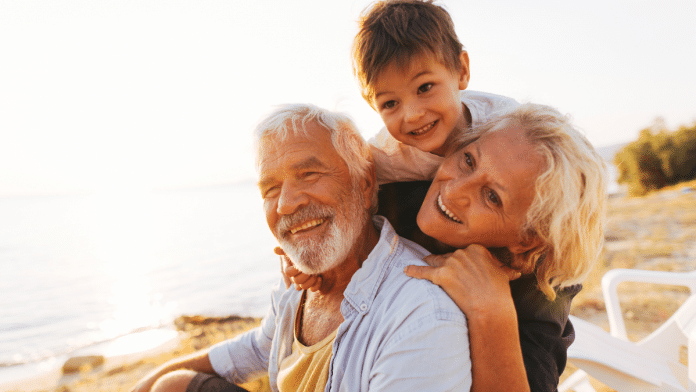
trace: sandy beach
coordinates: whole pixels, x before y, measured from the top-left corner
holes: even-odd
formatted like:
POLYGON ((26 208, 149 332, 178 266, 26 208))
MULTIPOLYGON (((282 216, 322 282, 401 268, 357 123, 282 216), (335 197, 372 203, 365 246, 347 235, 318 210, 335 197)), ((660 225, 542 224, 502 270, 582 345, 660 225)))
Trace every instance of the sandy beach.
MULTIPOLYGON (((696 192, 693 187, 696 183, 692 183, 639 198, 611 197, 609 205, 605 248, 595 270, 585 282, 583 291, 576 297, 571 313, 609 330, 599 282, 604 273, 612 268, 628 268, 673 271, 688 271, 696 269, 696 192)), ((104 363, 93 368, 85 367, 76 374, 65 376, 59 370, 47 375, 42 375, 8 385, 0 386, 0 391, 58 391, 62 392, 103 391, 127 391, 142 377, 159 365, 174 357, 193 352, 229 338, 258 325, 260 319, 235 317, 213 318, 197 316, 182 316, 175 321, 179 336, 161 347, 145 352, 107 359, 104 363)), ((666 320, 689 295, 688 290, 674 286, 668 287, 644 284, 625 284, 619 287, 630 340, 636 341, 646 336, 666 320)), ((266 379, 244 387, 250 390, 259 391, 268 390, 266 379)), ((571 362, 561 378, 564 379, 576 369, 571 362)), ((596 381, 595 386, 598 391, 612 391, 596 381)))

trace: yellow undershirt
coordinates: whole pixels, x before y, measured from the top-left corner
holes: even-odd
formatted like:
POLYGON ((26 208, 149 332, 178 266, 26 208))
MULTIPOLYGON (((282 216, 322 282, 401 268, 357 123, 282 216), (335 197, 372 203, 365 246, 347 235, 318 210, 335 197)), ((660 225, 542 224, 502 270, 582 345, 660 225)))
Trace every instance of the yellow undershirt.
POLYGON ((329 368, 332 355, 332 350, 333 342, 336 336, 337 329, 323 340, 309 347, 302 344, 297 338, 305 299, 306 291, 302 294, 301 303, 295 316, 294 337, 291 354, 281 361, 278 377, 278 387, 280 392, 294 392, 298 391, 317 392, 324 392, 328 378, 329 368))

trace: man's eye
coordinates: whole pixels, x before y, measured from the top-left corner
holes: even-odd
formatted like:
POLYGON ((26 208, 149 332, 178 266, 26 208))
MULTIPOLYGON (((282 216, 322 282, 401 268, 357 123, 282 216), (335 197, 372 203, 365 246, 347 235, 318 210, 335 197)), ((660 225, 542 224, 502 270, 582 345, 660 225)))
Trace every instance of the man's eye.
POLYGON ((262 190, 262 198, 265 199, 274 197, 278 192, 279 187, 271 187, 265 190, 262 190))
POLYGON ((300 174, 300 178, 305 179, 310 179, 315 177, 319 175, 319 173, 318 172, 308 171, 300 174))
POLYGON ((418 88, 418 92, 419 94, 427 92, 433 87, 433 84, 431 83, 425 83, 418 88))

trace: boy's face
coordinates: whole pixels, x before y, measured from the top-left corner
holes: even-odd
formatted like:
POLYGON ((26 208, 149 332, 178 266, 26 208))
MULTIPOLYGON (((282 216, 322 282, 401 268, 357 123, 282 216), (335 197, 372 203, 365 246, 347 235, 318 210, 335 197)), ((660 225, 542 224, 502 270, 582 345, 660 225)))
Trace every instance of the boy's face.
POLYGON ((458 91, 466 89, 469 79, 468 54, 462 51, 461 57, 462 69, 455 73, 448 69, 433 56, 429 54, 422 54, 411 59, 405 67, 401 67, 396 62, 392 62, 375 78, 373 104, 383 120, 389 132, 396 140, 424 151, 444 156, 451 140, 459 130, 468 126, 458 91))

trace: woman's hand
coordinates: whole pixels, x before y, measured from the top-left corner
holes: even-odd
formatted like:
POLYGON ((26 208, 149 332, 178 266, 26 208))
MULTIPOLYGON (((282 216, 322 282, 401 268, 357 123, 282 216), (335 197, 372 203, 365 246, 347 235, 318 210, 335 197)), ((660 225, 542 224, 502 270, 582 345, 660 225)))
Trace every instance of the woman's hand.
POLYGON ((321 286, 322 280, 321 275, 308 275, 303 273, 296 268, 294 266, 290 259, 284 252, 281 247, 274 247, 274 253, 280 256, 281 262, 281 271, 287 288, 289 288, 291 284, 294 284, 297 290, 304 290, 317 291, 321 286))
POLYGON ((408 276, 420 279, 426 279, 441 287, 455 302, 467 316, 489 311, 504 309, 513 306, 510 291, 509 281, 520 277, 520 272, 505 266, 484 247, 477 245, 471 245, 464 249, 460 249, 451 254, 441 255, 429 255, 424 259, 430 266, 407 266, 405 272, 408 276))

